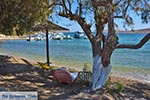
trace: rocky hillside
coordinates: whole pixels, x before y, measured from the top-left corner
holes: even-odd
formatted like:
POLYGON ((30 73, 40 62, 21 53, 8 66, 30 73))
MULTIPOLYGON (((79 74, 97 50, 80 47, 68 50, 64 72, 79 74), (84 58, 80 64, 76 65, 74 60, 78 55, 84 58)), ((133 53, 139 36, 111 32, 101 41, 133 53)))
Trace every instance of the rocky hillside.
POLYGON ((146 29, 142 29, 136 30, 136 32, 141 33, 150 33, 150 28, 144 28, 146 29))

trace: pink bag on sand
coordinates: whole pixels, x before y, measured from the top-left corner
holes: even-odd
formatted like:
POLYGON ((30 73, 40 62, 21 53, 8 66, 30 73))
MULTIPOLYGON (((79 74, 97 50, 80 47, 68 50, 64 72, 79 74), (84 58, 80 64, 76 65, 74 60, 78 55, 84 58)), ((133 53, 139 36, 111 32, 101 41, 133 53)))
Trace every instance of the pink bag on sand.
POLYGON ((78 73, 69 73, 67 70, 63 69, 58 69, 53 72, 53 76, 57 79, 58 82, 63 83, 71 84, 72 83, 77 79, 78 73))

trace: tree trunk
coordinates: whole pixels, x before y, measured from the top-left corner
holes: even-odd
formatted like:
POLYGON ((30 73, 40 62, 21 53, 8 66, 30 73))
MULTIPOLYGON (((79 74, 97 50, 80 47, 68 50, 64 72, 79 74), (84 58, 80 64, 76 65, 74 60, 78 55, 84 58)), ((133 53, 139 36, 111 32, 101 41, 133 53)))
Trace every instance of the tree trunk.
POLYGON ((101 56, 98 55, 94 57, 93 60, 93 68, 92 83, 92 88, 91 86, 92 91, 94 91, 98 89, 99 89, 105 85, 107 78, 110 72, 112 67, 110 63, 108 66, 109 67, 105 67, 103 66, 101 56))

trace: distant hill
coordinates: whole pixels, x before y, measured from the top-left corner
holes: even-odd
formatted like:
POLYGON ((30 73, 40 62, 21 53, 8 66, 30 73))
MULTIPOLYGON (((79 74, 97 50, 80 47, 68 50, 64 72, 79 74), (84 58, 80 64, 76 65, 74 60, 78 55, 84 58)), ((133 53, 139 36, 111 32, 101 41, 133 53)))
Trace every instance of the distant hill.
POLYGON ((143 33, 150 33, 150 28, 144 28, 146 29, 142 29, 136 30, 136 32, 143 33))
POLYGON ((150 33, 150 28, 144 28, 146 29, 141 29, 130 31, 126 30, 128 31, 120 30, 116 30, 117 33, 150 33))

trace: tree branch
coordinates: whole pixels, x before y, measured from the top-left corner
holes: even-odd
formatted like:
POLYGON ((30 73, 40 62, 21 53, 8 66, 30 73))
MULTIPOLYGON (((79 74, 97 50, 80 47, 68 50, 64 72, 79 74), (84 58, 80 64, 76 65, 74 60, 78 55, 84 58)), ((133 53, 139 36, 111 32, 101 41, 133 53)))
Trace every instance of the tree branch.
POLYGON ((90 30, 91 26, 92 25, 87 24, 87 23, 84 18, 83 18, 78 15, 75 17, 78 17, 77 21, 80 25, 84 31, 90 41, 92 42, 94 38, 94 35, 92 33, 91 28, 90 30))
POLYGON ((58 5, 61 6, 63 6, 58 2, 54 1, 47 7, 50 8, 57 5, 58 7, 58 5))
MULTIPOLYGON (((128 1, 128 3, 126 7, 125 8, 124 10, 123 8, 122 15, 118 16, 114 16, 114 18, 121 18, 121 19, 125 18, 127 11, 130 5, 130 1, 128 1)), ((116 3, 119 4, 121 2, 116 3)))
POLYGON ((121 15, 123 16, 114 16, 114 18, 120 18, 121 19, 125 18, 125 16, 121 15))
POLYGON ((85 19, 80 16, 76 14, 68 13, 70 14, 59 13, 60 16, 68 18, 71 20, 74 20, 78 22, 86 34, 90 41, 93 41, 94 37, 91 30, 90 31, 91 25, 87 24, 85 20, 85 19))
POLYGON ((139 43, 135 45, 121 44, 117 45, 116 48, 117 49, 123 48, 134 49, 138 49, 142 47, 150 38, 150 33, 148 33, 139 43))
POLYGON ((54 3, 51 4, 47 7, 50 8, 56 5, 55 1, 54 3))
POLYGON ((70 9, 68 9, 65 3, 65 0, 62 0, 62 5, 65 10, 66 14, 69 12, 70 13, 71 12, 70 9))
POLYGON ((107 1, 100 1, 98 2, 94 0, 91 0, 93 5, 96 7, 97 5, 97 7, 100 6, 105 6, 103 7, 107 6, 107 1))
POLYGON ((148 8, 150 8, 150 4, 149 6, 147 2, 146 1, 146 0, 144 0, 144 1, 148 8))
POLYGON ((70 12, 72 9, 70 0, 68 0, 69 8, 70 12))
POLYGON ((116 6, 122 1, 120 0, 113 5, 116 6))
POLYGON ((79 16, 83 15, 82 14, 82 5, 81 0, 79 0, 81 1, 77 0, 79 7, 79 16))
MULTIPOLYGON (((98 38, 101 39, 102 38, 103 30, 108 20, 107 19, 107 13, 103 11, 100 11, 100 7, 102 6, 96 4, 96 1, 97 0, 90 0, 92 1, 92 5, 94 9, 94 15, 96 30, 96 37, 94 38, 98 38)), ((108 2, 104 1, 101 1, 97 2, 97 3, 101 3, 106 6, 107 6, 107 4, 108 2), (105 2, 106 4, 103 3, 105 2)), ((103 9, 105 8, 103 7, 102 7, 103 9)))

